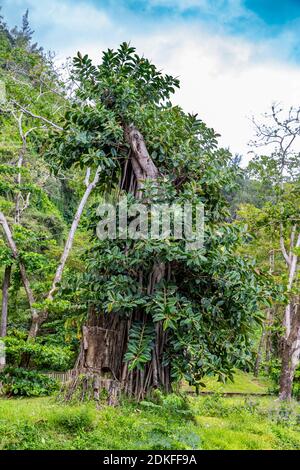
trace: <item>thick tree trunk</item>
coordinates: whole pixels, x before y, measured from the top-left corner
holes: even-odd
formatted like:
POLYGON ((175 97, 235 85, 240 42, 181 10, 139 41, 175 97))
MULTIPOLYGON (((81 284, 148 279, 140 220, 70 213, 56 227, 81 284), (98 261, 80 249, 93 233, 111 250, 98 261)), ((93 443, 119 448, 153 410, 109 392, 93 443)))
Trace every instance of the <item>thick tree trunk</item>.
POLYGON ((142 371, 137 369, 129 370, 128 365, 124 361, 124 356, 127 350, 131 322, 140 319, 138 312, 134 312, 131 319, 121 318, 116 314, 104 315, 96 311, 91 311, 87 322, 83 328, 80 350, 74 369, 73 379, 67 387, 64 399, 69 400, 74 396, 81 399, 90 398, 98 401, 102 390, 106 390, 108 395, 107 400, 108 404, 113 405, 117 404, 119 395, 121 391, 127 395, 140 400, 153 388, 161 387, 167 391, 170 391, 170 374, 169 367, 161 365, 165 344, 165 333, 157 323, 157 339, 153 354, 153 359, 142 371))
POLYGON ((101 390, 106 390, 108 397, 108 402, 111 406, 117 403, 120 389, 122 370, 122 360, 124 352, 124 340, 126 335, 127 321, 111 315, 105 316, 92 310, 90 310, 86 325, 82 328, 82 338, 79 355, 74 368, 73 380, 67 388, 65 396, 66 401, 75 396, 81 399, 92 398, 99 402, 101 390))
POLYGON ((289 345, 287 341, 284 341, 283 349, 282 354, 282 361, 280 379, 280 389, 279 396, 280 400, 291 400, 292 396, 292 390, 295 371, 297 364, 292 361, 292 349, 289 345))
MULTIPOLYGON (((145 314, 137 309, 131 312, 130 318, 122 319, 116 314, 111 314, 106 317, 94 311, 83 329, 83 335, 80 352, 75 367, 75 377, 80 376, 83 370, 88 381, 91 373, 95 374, 93 381, 96 387, 96 391, 88 393, 96 398, 99 394, 99 384, 107 390, 122 391, 129 396, 133 396, 138 400, 142 399, 151 389, 160 387, 167 391, 170 391, 170 370, 168 365, 162 365, 167 342, 167 333, 163 330, 161 322, 155 323, 155 345, 152 352, 152 360, 146 364, 143 370, 130 370, 127 363, 123 362, 127 349, 131 324, 136 321, 146 322, 145 314)), ((142 135, 133 125, 124 127, 125 137, 131 149, 129 160, 124 163, 121 178, 121 190, 133 193, 137 199, 143 199, 143 188, 145 180, 157 181, 159 173, 148 152, 142 135)), ((149 275, 145 276, 142 269, 138 275, 141 282, 141 287, 149 296, 153 293, 156 286, 165 275, 166 269, 164 263, 155 263, 149 275)), ((76 377, 68 388, 66 397, 68 399, 75 394, 78 387, 78 380, 76 377)), ((108 403, 111 401, 109 392, 108 403)))

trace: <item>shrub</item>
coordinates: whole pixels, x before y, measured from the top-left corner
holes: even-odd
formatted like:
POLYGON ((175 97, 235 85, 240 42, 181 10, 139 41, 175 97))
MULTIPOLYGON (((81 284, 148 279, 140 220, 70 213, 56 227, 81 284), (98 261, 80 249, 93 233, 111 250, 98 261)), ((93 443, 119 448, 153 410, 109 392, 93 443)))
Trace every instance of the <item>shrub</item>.
POLYGON ((205 397, 200 406, 200 414, 204 416, 219 417, 226 417, 230 414, 230 410, 229 409, 226 405, 221 395, 217 393, 215 393, 206 397, 205 397))
POLYGON ((152 393, 151 400, 145 400, 140 403, 140 406, 149 410, 156 412, 160 410, 161 413, 165 413, 169 415, 175 414, 176 415, 180 415, 184 418, 194 420, 194 414, 190 406, 188 399, 185 395, 181 395, 173 393, 167 395, 163 394, 160 390, 156 390, 152 393))
POLYGON ((62 428, 66 431, 72 433, 76 433, 79 431, 84 431, 86 432, 92 430, 94 427, 94 417, 92 413, 88 408, 83 408, 81 405, 81 408, 68 409, 64 409, 59 413, 56 414, 53 419, 56 427, 62 428))
POLYGON ((29 354, 31 358, 31 365, 36 368, 42 370, 52 370, 61 371, 66 370, 73 365, 74 355, 73 351, 67 346, 64 347, 55 345, 43 345, 36 341, 31 343, 26 341, 25 339, 13 336, 4 338, 6 349, 6 355, 8 363, 17 367, 20 363, 23 354, 29 354))
POLYGON ((0 374, 0 382, 2 383, 3 393, 8 396, 44 396, 52 394, 56 390, 58 389, 58 382, 54 379, 35 371, 31 371, 21 368, 17 368, 10 366, 4 369, 0 374))

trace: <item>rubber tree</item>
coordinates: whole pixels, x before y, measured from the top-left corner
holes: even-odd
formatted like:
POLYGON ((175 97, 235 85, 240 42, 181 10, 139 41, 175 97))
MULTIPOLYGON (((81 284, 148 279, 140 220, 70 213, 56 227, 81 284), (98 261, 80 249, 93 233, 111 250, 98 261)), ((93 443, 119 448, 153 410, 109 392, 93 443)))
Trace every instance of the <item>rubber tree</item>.
POLYGON ((163 238, 138 236, 135 240, 123 235, 113 239, 97 237, 100 219, 96 204, 88 218, 91 237, 90 246, 85 256, 86 270, 80 281, 80 304, 86 312, 86 321, 83 327, 81 347, 74 371, 74 379, 67 393, 68 398, 80 388, 82 396, 99 396, 100 389, 110 383, 111 398, 120 390, 139 399, 153 388, 171 389, 171 382, 185 378, 190 384, 198 386, 206 373, 213 373, 224 379, 232 374, 232 369, 238 362, 248 361, 248 336, 259 315, 259 305, 264 288, 265 278, 257 273, 252 265, 236 254, 236 248, 243 238, 241 228, 227 223, 228 209, 224 193, 235 189, 236 169, 231 163, 231 153, 217 146, 217 134, 194 115, 186 114, 180 107, 171 105, 170 97, 179 86, 178 80, 163 74, 147 59, 137 55, 134 48, 124 42, 117 51, 109 50, 104 52, 99 66, 95 66, 87 55, 75 57, 73 76, 78 85, 77 101, 66 114, 63 133, 53 138, 47 157, 62 169, 88 165, 92 168, 101 167, 98 189, 99 202, 127 203, 129 217, 125 229, 126 235, 132 222, 132 212, 137 202, 149 209, 149 219, 152 228, 153 212, 158 206, 176 204, 182 208, 185 203, 205 206, 205 245, 192 250, 186 248, 188 236, 163 238))

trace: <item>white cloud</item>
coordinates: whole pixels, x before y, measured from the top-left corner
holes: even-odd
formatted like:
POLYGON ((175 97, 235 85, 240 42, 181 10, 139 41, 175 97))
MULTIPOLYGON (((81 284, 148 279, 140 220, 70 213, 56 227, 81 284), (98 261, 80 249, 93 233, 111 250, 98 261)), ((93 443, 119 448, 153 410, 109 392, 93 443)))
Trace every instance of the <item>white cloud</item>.
MULTIPOLYGON (((96 62, 100 61, 101 51, 109 47, 117 47, 123 40, 130 41, 137 47, 139 54, 143 53, 167 73, 180 77, 181 89, 176 94, 175 99, 186 111, 197 112, 204 121, 222 135, 220 142, 235 152, 246 155, 248 150, 247 143, 253 136, 253 128, 248 118, 266 111, 274 101, 281 102, 285 106, 300 104, 300 67, 284 60, 274 59, 274 52, 282 48, 286 40, 291 41, 290 35, 284 32, 280 38, 253 42, 209 29, 202 24, 189 24, 171 19, 167 22, 147 23, 142 24, 137 16, 129 16, 124 9, 110 14, 83 1, 79 3, 68 0, 46 0, 42 3, 35 0, 27 0, 34 28, 46 47, 57 50, 61 57, 72 56, 79 50, 84 53, 89 53, 96 62)), ((240 0, 230 0, 233 14, 238 15, 240 0)), ((212 4, 206 0, 187 0, 189 4, 212 4)), ((10 0, 10 3, 25 5, 23 0, 10 0)), ((178 6, 188 4, 180 0, 174 0, 178 6)), ((150 0, 154 2, 166 3, 170 0, 150 0)))
MULTIPOLYGON (((17 19, 11 20, 12 10, 16 11, 17 9, 23 13, 28 7, 30 23, 36 34, 36 36, 45 48, 51 48, 63 53, 67 51, 73 53, 74 47, 82 45, 93 40, 97 42, 102 35, 108 36, 109 31, 113 30, 115 26, 107 13, 104 9, 99 9, 84 0, 77 2, 69 0, 45 0, 42 2, 38 0, 10 0, 4 3, 3 13, 11 22, 17 19)), ((17 22, 20 23, 20 17, 17 22)))
MULTIPOLYGON (((107 14, 103 11, 99 11, 94 7, 85 3, 64 3, 56 0, 49 2, 49 3, 49 9, 47 9, 47 15, 43 17, 42 13, 45 7, 45 2, 37 4, 37 8, 33 10, 34 14, 32 18, 36 15, 39 20, 43 20, 41 24, 50 24, 54 28, 59 27, 63 28, 64 32, 67 33, 71 31, 76 33, 78 30, 79 34, 84 30, 86 33, 94 31, 98 29, 111 27, 113 26, 107 14)), ((32 0, 30 1, 36 5, 36 3, 32 0)))
MULTIPOLYGON (((300 105, 300 67, 277 61, 266 58, 264 45, 254 45, 236 38, 221 36, 212 36, 204 31, 184 27, 180 28, 176 27, 160 32, 154 32, 147 37, 139 34, 131 36, 132 44, 138 48, 138 52, 148 57, 167 73, 179 76, 181 83, 181 89, 176 93, 175 101, 183 107, 186 111, 198 113, 199 117, 221 134, 220 143, 225 146, 229 146, 232 152, 242 154, 245 161, 250 157, 246 155, 250 150, 247 144, 253 137, 254 130, 249 119, 253 115, 258 116, 268 110, 273 102, 280 102, 287 107, 291 105, 300 105)), ((93 43, 85 45, 84 52, 89 52, 95 61, 99 61, 99 46, 93 43)), ((126 36, 118 35, 117 39, 108 41, 107 47, 116 47, 126 36)))
POLYGON ((252 115, 258 116, 268 110, 273 102, 280 102, 287 107, 291 105, 300 105, 300 67, 265 59, 264 45, 254 45, 247 42, 228 37, 220 36, 213 37, 204 31, 182 28, 182 30, 170 31, 155 35, 150 38, 137 40, 140 49, 148 55, 169 73, 180 76, 181 82, 181 89, 176 95, 175 99, 186 111, 197 112, 204 121, 222 135, 220 140, 222 145, 229 146, 233 152, 243 153, 245 160, 249 149, 247 144, 253 136, 254 130, 249 119, 252 115))
POLYGON ((38 27, 41 28, 45 27, 49 28, 62 27, 67 33, 75 28, 79 28, 79 32, 85 30, 104 27, 111 25, 110 21, 106 13, 85 1, 76 2, 69 0, 45 0, 41 2, 37 0, 9 0, 9 2, 4 2, 4 6, 8 9, 9 7, 22 8, 23 13, 28 7, 30 14, 30 21, 34 23, 38 20, 38 27))
MULTIPOLYGON (((242 154, 246 161, 249 157, 248 143, 254 136, 254 130, 249 118, 253 115, 258 116, 268 110, 273 102, 280 102, 286 107, 300 104, 300 67, 269 59, 265 43, 252 44, 244 40, 227 36, 212 35, 204 29, 176 25, 159 32, 158 28, 147 35, 137 34, 131 36, 132 42, 138 49, 139 54, 143 53, 167 73, 180 77, 181 87, 174 99, 187 111, 198 113, 199 117, 221 134, 220 143, 225 146, 229 146, 232 152, 242 154)), ((90 43, 83 52, 88 51, 95 60, 99 60, 99 48, 90 43)), ((119 35, 110 42, 109 47, 116 47, 124 38, 119 35)), ((268 45, 268 47, 275 47, 277 43, 268 45)))

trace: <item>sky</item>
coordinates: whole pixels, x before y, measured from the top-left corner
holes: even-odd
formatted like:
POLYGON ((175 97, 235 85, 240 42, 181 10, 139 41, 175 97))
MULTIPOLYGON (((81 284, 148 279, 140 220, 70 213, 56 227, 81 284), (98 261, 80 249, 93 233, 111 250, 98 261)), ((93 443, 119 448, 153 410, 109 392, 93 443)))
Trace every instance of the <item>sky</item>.
POLYGON ((90 55, 97 64, 101 61, 101 50, 118 47, 121 42, 128 41, 166 73, 180 78, 181 88, 176 93, 173 102, 182 106, 185 111, 195 113, 221 135, 220 144, 243 156, 244 163, 251 157, 251 148, 247 143, 255 136, 251 118, 254 114, 259 120, 261 114, 269 110, 272 103, 280 103, 284 108, 300 105, 300 0, 105 0, 0 0, 3 15, 10 26, 20 23, 22 15, 28 7, 31 26, 35 31, 35 40, 47 50, 56 51, 59 62, 73 56, 79 50, 90 55))

